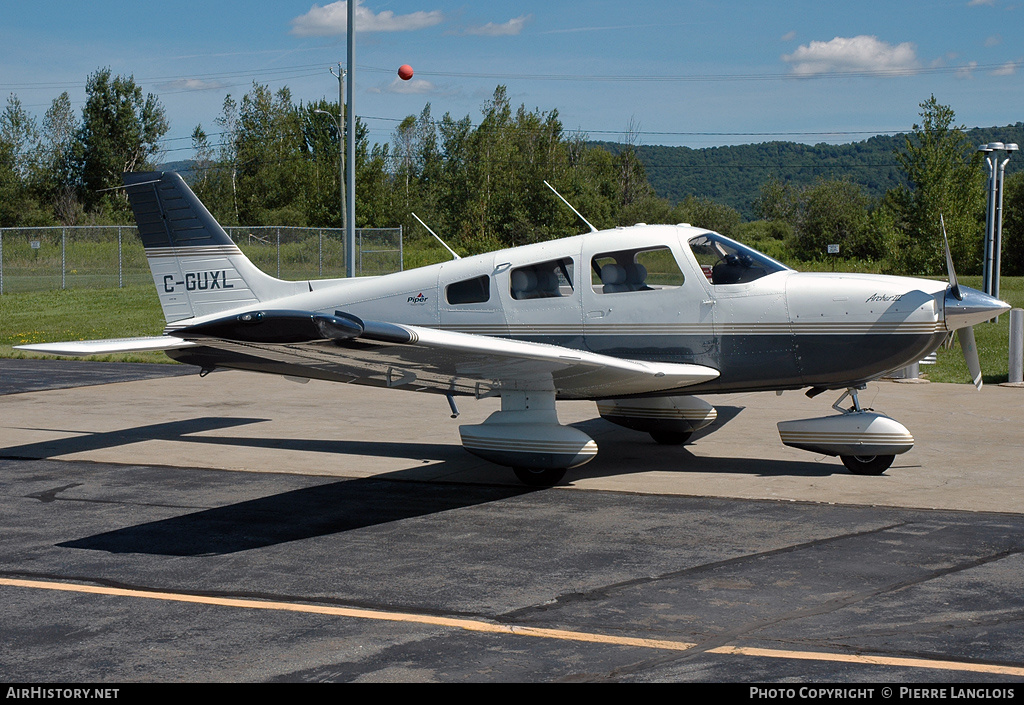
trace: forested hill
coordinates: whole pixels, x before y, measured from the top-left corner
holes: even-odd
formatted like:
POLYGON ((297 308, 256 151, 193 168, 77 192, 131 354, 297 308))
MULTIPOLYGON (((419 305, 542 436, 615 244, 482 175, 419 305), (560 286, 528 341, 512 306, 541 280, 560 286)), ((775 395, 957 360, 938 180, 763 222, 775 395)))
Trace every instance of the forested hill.
MULTIPOLYGON (((646 170, 649 182, 659 196, 676 203, 689 196, 703 196, 736 209, 747 219, 754 219, 753 204, 763 183, 772 177, 797 186, 809 185, 819 178, 846 178, 862 186, 871 198, 880 198, 888 190, 902 184, 903 175, 894 157, 894 151, 903 147, 907 136, 901 135, 878 136, 856 143, 835 145, 825 144, 810 145, 779 141, 734 146, 697 149, 639 144, 635 149, 646 170)), ((1024 147, 1024 121, 1006 127, 976 128, 967 131, 968 140, 976 145, 995 141, 1014 142, 1024 147)), ((1007 174, 1024 169, 1024 154, 1016 153, 1007 166, 1007 174)), ((594 142, 615 154, 622 150, 623 145, 609 142, 594 142)))

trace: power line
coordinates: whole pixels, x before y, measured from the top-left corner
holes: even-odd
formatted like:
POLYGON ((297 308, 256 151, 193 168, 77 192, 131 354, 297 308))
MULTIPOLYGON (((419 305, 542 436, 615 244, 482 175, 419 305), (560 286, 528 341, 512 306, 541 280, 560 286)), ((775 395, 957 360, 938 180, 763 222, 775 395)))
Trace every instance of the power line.
MULTIPOLYGON (((884 78, 942 74, 1006 69, 1006 62, 999 64, 979 64, 970 66, 912 67, 885 69, 844 70, 822 71, 811 74, 781 73, 776 72, 736 74, 681 74, 669 75, 615 74, 597 75, 575 74, 540 74, 469 72, 419 71, 418 75, 459 78, 475 78, 550 81, 596 82, 717 82, 750 81, 813 80, 844 78, 884 78)), ((374 72, 390 72, 394 70, 367 66, 364 70, 374 72)))
MULTIPOLYGON (((819 80, 849 78, 883 78, 993 71, 1007 68, 1005 62, 997 64, 979 64, 967 66, 909 67, 886 69, 841 70, 822 71, 811 74, 799 74, 791 72, 769 72, 722 74, 707 73, 687 74, 538 74, 492 72, 418 71, 419 76, 513 80, 591 82, 723 82, 746 81, 819 80)), ((323 70, 323 63, 316 63, 269 68, 163 76, 141 77, 138 82, 170 82, 194 79, 212 81, 228 79, 264 77, 275 80, 312 76, 323 70)), ((80 87, 81 82, 44 82, 0 83, 0 90, 80 87)), ((373 73, 394 73, 394 67, 357 66, 358 70, 373 73)), ((196 87, 188 90, 207 90, 207 87, 196 87)))

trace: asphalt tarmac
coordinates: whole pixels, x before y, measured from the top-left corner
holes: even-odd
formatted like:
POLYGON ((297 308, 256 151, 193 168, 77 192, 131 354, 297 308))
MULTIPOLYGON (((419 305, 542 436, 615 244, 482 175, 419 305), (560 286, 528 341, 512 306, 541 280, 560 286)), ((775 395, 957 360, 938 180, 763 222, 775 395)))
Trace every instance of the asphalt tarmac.
POLYGON ((0 674, 5 682, 63 683, 206 682, 680 682, 982 685, 989 696, 1023 692, 1024 498, 1019 481, 1024 448, 1024 391, 997 387, 879 382, 860 394, 862 403, 899 419, 918 442, 881 477, 853 477, 837 460, 781 446, 776 421, 830 414, 831 393, 810 401, 799 393, 704 396, 720 410, 717 425, 684 447, 659 447, 646 436, 602 422, 592 403, 559 403, 559 416, 597 439, 600 455, 550 490, 529 490, 505 469, 482 462, 458 446, 458 423, 477 423, 498 407, 495 400, 460 401, 461 418, 452 421, 445 399, 427 395, 231 372, 181 377, 182 367, 0 360, 0 616, 0 674))

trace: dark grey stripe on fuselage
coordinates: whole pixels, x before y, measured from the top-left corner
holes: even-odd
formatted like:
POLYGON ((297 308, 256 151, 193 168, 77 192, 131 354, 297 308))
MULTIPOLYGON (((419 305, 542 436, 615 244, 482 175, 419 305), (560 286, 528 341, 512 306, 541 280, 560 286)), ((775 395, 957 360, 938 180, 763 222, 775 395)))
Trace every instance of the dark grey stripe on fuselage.
MULTIPOLYGON (((921 359, 940 345, 946 334, 915 335, 859 335, 798 336, 795 349, 792 336, 587 336, 585 348, 581 336, 515 336, 517 340, 553 344, 575 349, 588 349, 614 357, 655 362, 690 363, 711 367, 721 372, 716 380, 662 393, 666 395, 797 389, 812 386, 842 388, 878 378, 880 372, 905 366, 921 359)), ((168 351, 168 355, 182 362, 206 368, 222 367, 307 377, 340 382, 354 382, 351 373, 336 373, 328 362, 312 367, 264 359, 257 356, 205 347, 168 351)), ((342 368, 343 356, 337 368, 342 368)))
MULTIPOLYGON (((940 345, 946 334, 924 334, 834 335, 616 336, 585 336, 586 349, 613 357, 655 362, 693 363, 719 370, 720 376, 714 380, 685 388, 685 393, 708 393, 820 386, 840 388, 877 378, 881 372, 906 366, 921 359, 940 345)), ((514 336, 518 339, 579 348, 579 336, 514 336)))

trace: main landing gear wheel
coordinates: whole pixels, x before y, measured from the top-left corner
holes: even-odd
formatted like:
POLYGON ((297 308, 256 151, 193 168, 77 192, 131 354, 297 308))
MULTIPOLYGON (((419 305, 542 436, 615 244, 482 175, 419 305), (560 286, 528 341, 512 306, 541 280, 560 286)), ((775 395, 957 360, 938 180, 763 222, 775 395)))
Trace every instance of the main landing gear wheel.
POLYGON ((564 476, 566 472, 567 468, 543 469, 539 469, 520 467, 513 467, 513 471, 518 479, 526 485, 533 487, 551 487, 558 483, 564 476))
POLYGON ((894 460, 895 455, 881 455, 867 456, 845 455, 839 457, 844 465, 853 473, 859 475, 881 475, 884 471, 890 467, 894 460))
POLYGON ((662 445, 682 445, 692 436, 692 432, 651 431, 650 434, 654 441, 662 445))

